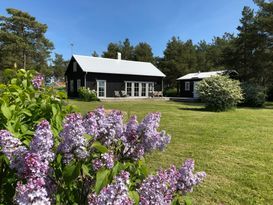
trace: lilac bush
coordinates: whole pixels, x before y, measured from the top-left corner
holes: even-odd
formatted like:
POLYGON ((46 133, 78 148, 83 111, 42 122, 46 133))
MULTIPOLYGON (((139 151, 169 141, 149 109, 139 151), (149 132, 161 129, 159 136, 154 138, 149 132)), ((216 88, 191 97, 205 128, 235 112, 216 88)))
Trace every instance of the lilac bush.
POLYGON ((37 75, 33 77, 35 78, 32 79, 32 83, 34 87, 34 88, 39 89, 41 88, 44 80, 44 77, 40 74, 37 75))
POLYGON ((59 134, 59 138, 54 139, 49 122, 43 119, 37 126, 33 137, 30 143, 25 145, 6 130, 0 130, 0 144, 1 150, 10 162, 10 168, 16 171, 17 184, 13 201, 17 204, 23 205, 28 204, 73 204, 73 203, 94 205, 105 204, 123 204, 127 205, 136 204, 144 205, 157 204, 171 204, 175 197, 193 191, 193 187, 202 182, 205 176, 204 172, 194 173, 194 160, 188 160, 179 168, 172 166, 168 169, 159 171, 154 175, 147 176, 143 159, 146 154, 154 150, 163 150, 170 141, 170 136, 163 131, 158 131, 160 120, 160 113, 150 113, 139 124, 136 116, 132 116, 127 123, 123 122, 122 112, 114 110, 108 113, 101 107, 83 117, 77 113, 70 114, 65 117, 62 130, 59 134))

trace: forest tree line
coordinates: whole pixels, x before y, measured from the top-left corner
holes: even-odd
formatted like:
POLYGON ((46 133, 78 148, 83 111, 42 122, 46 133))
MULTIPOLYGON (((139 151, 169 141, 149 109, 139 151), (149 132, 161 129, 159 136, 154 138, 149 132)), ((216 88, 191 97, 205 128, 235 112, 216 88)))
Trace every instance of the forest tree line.
MULTIPOLYGON (((150 45, 145 42, 141 42, 136 45, 132 45, 129 39, 117 43, 113 42, 109 43, 105 51, 102 52, 101 57, 110 58, 117 58, 117 52, 122 52, 122 59, 149 62, 151 62, 166 74, 165 84, 169 87, 176 87, 176 78, 191 72, 231 69, 237 71, 241 81, 246 81, 269 88, 273 88, 273 1, 257 0, 253 0, 259 8, 255 11, 249 7, 243 7, 242 16, 237 28, 238 34, 225 33, 223 36, 213 38, 211 42, 207 42, 203 40, 195 44, 191 39, 184 41, 177 37, 173 37, 168 41, 162 57, 155 56, 150 45)), ((50 64, 48 63, 55 45, 45 37, 47 26, 36 21, 34 17, 25 12, 14 9, 7 9, 9 16, 0 16, 0 71, 6 68, 29 68, 38 70, 48 76, 54 76, 60 79, 63 75, 67 64, 60 53, 55 55, 50 64)), ((94 56, 100 56, 95 50, 91 55, 94 56)))

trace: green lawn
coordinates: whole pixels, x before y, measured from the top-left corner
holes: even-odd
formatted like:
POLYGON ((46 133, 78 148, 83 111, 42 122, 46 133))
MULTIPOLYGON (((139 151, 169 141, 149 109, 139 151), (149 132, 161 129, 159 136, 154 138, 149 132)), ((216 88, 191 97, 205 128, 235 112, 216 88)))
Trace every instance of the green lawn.
POLYGON ((182 103, 159 101, 141 101, 119 102, 100 102, 90 103, 75 101, 69 101, 73 104, 78 105, 81 112, 84 113, 102 105, 107 109, 119 109, 127 113, 126 119, 129 115, 136 114, 141 119, 149 112, 158 111, 162 113, 161 124, 161 128, 167 131, 172 137, 172 141, 165 152, 157 152, 146 157, 149 168, 152 172, 160 167, 167 167, 172 164, 180 165, 186 158, 193 158, 196 163, 196 171, 204 170, 208 175, 204 183, 195 189, 194 193, 190 194, 194 204, 268 204, 273 204, 273 108, 270 104, 265 108, 261 109, 241 108, 232 111, 220 113, 209 112, 204 110, 201 104, 193 103, 182 103))

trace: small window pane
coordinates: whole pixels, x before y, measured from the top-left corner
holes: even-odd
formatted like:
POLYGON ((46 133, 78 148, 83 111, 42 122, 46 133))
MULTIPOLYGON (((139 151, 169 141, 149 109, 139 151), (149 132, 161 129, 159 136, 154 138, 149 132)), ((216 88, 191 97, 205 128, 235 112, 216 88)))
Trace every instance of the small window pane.
POLYGON ((74 81, 72 80, 70 80, 70 92, 74 92, 74 81))
POLYGON ((141 92, 141 96, 146 96, 146 83, 142 83, 141 86, 142 84, 141 92))
POLYGON ((185 82, 185 91, 190 91, 190 82, 186 81, 188 82, 185 82))
POLYGON ((127 94, 128 96, 132 96, 132 83, 131 82, 127 82, 127 94))
POLYGON ((134 96, 139 96, 139 83, 134 83, 134 96))

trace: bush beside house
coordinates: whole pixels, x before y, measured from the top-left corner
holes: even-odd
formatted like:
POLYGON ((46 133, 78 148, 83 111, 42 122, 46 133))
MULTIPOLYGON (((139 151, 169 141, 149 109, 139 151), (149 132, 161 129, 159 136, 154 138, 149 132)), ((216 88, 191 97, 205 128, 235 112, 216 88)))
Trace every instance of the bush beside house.
POLYGON ((205 104, 207 109, 214 111, 225 111, 230 109, 234 107, 243 100, 243 95, 242 90, 240 86, 240 82, 237 80, 233 80, 226 76, 213 76, 203 80, 198 84, 197 88, 197 92, 198 92, 201 99, 205 104))
POLYGON ((99 99, 98 99, 95 91, 88 89, 90 88, 81 87, 80 89, 79 87, 79 91, 78 89, 80 99, 87 102, 94 101, 99 101, 99 99))

